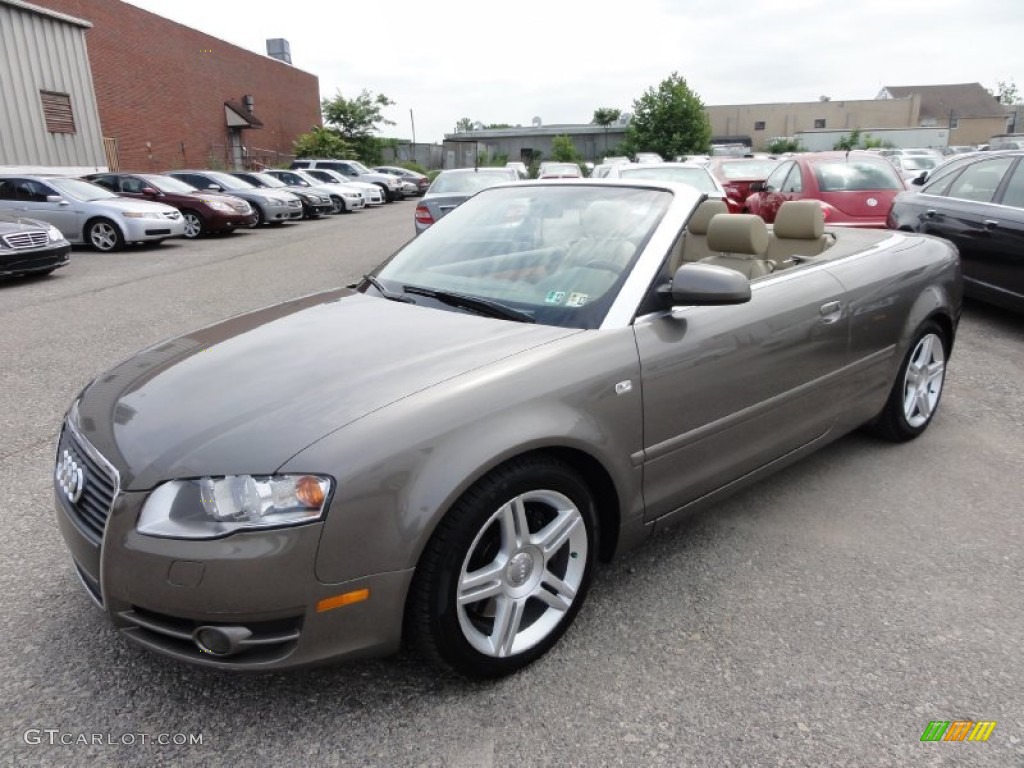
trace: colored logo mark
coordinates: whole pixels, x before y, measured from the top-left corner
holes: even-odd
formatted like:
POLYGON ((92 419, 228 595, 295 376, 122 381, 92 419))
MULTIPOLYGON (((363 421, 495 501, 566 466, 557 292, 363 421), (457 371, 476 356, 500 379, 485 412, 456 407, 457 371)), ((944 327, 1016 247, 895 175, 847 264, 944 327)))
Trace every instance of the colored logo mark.
POLYGON ((936 742, 934 741, 987 741, 997 725, 997 721, 930 721, 919 741, 936 742))

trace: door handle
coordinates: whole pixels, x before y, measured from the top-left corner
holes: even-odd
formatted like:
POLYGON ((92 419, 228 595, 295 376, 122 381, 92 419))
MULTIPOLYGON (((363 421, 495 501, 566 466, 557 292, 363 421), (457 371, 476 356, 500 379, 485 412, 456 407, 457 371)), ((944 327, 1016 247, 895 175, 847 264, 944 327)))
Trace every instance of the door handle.
POLYGON ((937 212, 933 209, 928 209, 927 211, 926 209, 924 216, 927 218, 935 218, 937 214, 937 212))
POLYGON ((830 301, 820 306, 819 311, 823 324, 833 324, 840 318, 841 314, 842 305, 840 301, 830 301))
POLYGON ((999 221, 987 219, 983 221, 985 229, 990 230, 997 228, 999 224, 999 221))

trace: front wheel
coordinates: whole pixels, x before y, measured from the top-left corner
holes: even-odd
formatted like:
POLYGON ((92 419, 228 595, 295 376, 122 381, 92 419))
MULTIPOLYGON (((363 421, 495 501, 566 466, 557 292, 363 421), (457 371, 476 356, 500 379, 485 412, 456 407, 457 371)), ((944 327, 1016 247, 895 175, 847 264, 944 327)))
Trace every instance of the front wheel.
POLYGON ((332 206, 331 213, 337 215, 346 212, 347 210, 343 200, 340 196, 331 196, 332 206))
POLYGON ((257 228, 266 223, 266 216, 263 210, 259 205, 254 203, 253 208, 256 214, 256 220, 252 227, 257 228))
POLYGON ((124 237, 117 225, 109 219, 100 218, 92 220, 86 225, 85 238, 96 250, 103 252, 109 252, 118 250, 124 246, 124 237))
POLYGON ((197 238, 203 233, 204 225, 202 217, 194 211, 187 210, 182 213, 185 225, 185 230, 184 234, 186 238, 191 239, 197 238))
POLYGON ((870 426, 871 431, 883 438, 897 442, 904 442, 915 438, 924 432, 930 423, 938 407, 944 384, 948 341, 942 328, 933 321, 928 321, 919 330, 901 367, 886 404, 881 414, 870 426))
POLYGON ((596 517, 591 493, 582 479, 569 467, 547 457, 528 457, 512 461, 481 479, 456 502, 433 534, 422 557, 411 589, 407 627, 425 657, 473 678, 495 678, 515 672, 543 655, 569 627, 585 598, 593 566, 596 547, 596 517))

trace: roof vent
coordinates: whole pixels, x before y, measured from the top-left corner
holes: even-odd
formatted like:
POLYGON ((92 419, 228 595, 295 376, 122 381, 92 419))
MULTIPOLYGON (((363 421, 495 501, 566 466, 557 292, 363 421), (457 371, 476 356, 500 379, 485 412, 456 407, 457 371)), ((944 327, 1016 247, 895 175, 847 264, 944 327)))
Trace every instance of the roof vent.
POLYGON ((289 41, 282 38, 266 39, 267 56, 291 65, 292 63, 289 41))

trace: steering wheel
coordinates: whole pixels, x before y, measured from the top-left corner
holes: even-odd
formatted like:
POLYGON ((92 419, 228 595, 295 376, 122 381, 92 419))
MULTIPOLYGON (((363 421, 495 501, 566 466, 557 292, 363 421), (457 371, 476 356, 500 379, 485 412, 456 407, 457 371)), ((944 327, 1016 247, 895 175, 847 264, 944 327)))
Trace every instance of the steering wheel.
POLYGON ((610 261, 604 260, 593 260, 581 265, 585 268, 599 269, 612 272, 618 276, 622 270, 621 266, 610 261))

